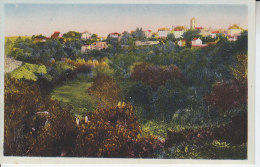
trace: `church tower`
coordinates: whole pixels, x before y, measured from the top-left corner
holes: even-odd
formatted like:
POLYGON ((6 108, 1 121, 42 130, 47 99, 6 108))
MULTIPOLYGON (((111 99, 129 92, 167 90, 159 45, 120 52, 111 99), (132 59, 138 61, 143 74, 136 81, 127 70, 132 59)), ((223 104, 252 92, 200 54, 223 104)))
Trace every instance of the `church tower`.
POLYGON ((197 22, 196 18, 193 17, 190 21, 190 29, 195 29, 197 26, 197 22))

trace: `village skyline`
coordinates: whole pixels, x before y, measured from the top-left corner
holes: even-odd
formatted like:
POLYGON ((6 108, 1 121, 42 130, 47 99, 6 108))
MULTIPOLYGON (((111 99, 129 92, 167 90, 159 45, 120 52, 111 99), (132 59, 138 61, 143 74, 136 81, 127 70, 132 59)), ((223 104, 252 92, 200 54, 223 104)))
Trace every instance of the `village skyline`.
POLYGON ((183 26, 188 29, 190 26, 190 19, 194 17, 197 19, 197 25, 204 28, 221 29, 227 29, 235 23, 244 29, 247 29, 247 10, 246 6, 240 5, 169 5, 119 5, 120 9, 117 5, 105 5, 101 6, 97 5, 63 5, 59 7, 55 5, 43 5, 21 4, 9 4, 6 6, 5 17, 5 36, 29 36, 43 34, 41 35, 50 36, 53 32, 58 31, 62 34, 71 31, 83 32, 88 31, 94 34, 104 37, 113 32, 121 33, 125 31, 132 32, 138 27, 142 27, 143 30, 150 30, 154 32, 163 27, 166 27, 172 29, 177 26, 183 26), (98 11, 94 10, 98 8, 100 9, 98 11), (115 10, 114 8, 119 9, 121 10, 115 10), (230 17, 223 17, 227 15, 230 17))

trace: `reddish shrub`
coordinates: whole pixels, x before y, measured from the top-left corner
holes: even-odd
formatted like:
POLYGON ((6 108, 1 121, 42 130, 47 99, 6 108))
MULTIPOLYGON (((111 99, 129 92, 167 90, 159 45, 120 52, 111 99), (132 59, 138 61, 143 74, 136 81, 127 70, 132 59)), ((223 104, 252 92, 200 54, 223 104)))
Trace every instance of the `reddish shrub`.
POLYGON ((160 86, 165 84, 168 80, 173 79, 179 79, 183 80, 183 78, 180 70, 177 66, 173 65, 167 66, 158 66, 147 63, 143 63, 135 66, 131 75, 131 78, 136 81, 141 81, 150 85, 153 89, 157 89, 160 86))
POLYGON ((248 103, 247 102, 247 85, 248 84, 237 81, 233 81, 229 82, 221 82, 214 85, 213 90, 210 95, 206 95, 204 99, 206 103, 214 106, 218 108, 226 110, 229 109, 233 108, 238 107, 242 104, 248 103))
POLYGON ((41 97, 37 84, 24 82, 12 79, 5 78, 5 106, 4 115, 5 119, 4 126, 5 130, 4 139, 4 155, 31 156, 59 156, 64 149, 69 153, 76 133, 76 125, 72 114, 67 110, 62 109, 57 101, 53 101, 48 97, 41 97))
POLYGON ((89 122, 80 124, 79 127, 80 132, 77 138, 75 150, 75 156, 100 157, 152 157, 155 150, 160 146, 160 142, 153 136, 145 138, 137 136, 141 131, 141 129, 136 117, 135 118, 133 107, 130 105, 119 107, 112 107, 108 109, 98 109, 92 113, 88 115, 89 122))

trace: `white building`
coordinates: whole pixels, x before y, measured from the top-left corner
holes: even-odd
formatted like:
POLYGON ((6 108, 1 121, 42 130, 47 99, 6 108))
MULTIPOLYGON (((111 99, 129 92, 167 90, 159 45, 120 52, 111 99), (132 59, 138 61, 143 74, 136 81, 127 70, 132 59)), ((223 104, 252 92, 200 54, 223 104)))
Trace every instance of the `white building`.
POLYGON ((233 36, 239 36, 243 30, 243 29, 236 24, 233 25, 228 28, 228 35, 233 36))
POLYGON ((146 46, 159 44, 159 41, 135 41, 135 45, 138 46, 146 46))
POLYGON ((90 39, 92 35, 92 34, 87 31, 86 31, 82 33, 81 38, 83 40, 90 39))
POLYGON ((158 30, 158 34, 159 38, 167 38, 168 34, 170 33, 170 29, 168 28, 161 28, 159 29, 158 30))
POLYGON ((83 53, 87 51, 88 50, 99 50, 108 48, 108 46, 106 42, 96 42, 90 45, 83 45, 81 48, 81 53, 83 53))
POLYGON ((191 42, 191 46, 194 47, 205 47, 208 45, 206 44, 202 44, 202 40, 198 38, 194 38, 191 42))
POLYGON ((185 32, 185 28, 182 26, 178 26, 174 28, 174 32, 173 33, 176 39, 177 38, 181 38, 184 32, 185 32))
POLYGON ((146 30, 145 29, 144 34, 146 38, 151 38, 152 36, 152 31, 150 30, 146 30))
POLYGON ((232 35, 234 36, 229 35, 227 36, 229 41, 236 41, 238 39, 238 35, 232 35))
POLYGON ((198 45, 202 45, 202 40, 198 38, 195 38, 191 41, 192 45, 193 46, 198 45))
POLYGON ((119 38, 119 36, 120 34, 116 32, 112 33, 109 34, 110 38, 119 38))

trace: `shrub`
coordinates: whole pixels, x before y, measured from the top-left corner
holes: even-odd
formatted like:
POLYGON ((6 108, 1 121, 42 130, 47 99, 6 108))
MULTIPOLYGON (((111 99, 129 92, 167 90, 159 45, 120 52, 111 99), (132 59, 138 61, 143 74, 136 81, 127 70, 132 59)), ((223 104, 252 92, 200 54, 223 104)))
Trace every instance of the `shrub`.
POLYGON ((61 84, 65 81, 73 79, 76 77, 76 67, 72 65, 62 62, 57 62, 53 65, 52 65, 48 72, 52 77, 52 83, 56 85, 60 85, 61 84))
POLYGON ((222 125, 218 127, 214 127, 214 128, 210 127, 194 129, 187 129, 176 132, 177 131, 168 131, 167 136, 165 143, 165 147, 169 147, 174 144, 178 144, 182 143, 189 144, 200 144, 200 145, 206 142, 211 142, 215 140, 218 140, 224 142, 230 143, 233 145, 247 143, 247 114, 244 113, 244 114, 236 116, 233 117, 230 122, 224 125, 222 125))
POLYGON ((91 60, 85 61, 85 59, 80 59, 72 60, 67 58, 66 57, 65 62, 68 64, 76 67, 76 70, 79 72, 87 72, 85 71, 89 72, 93 67, 106 67, 108 66, 106 62, 100 62, 96 60, 91 60))
POLYGON ((128 89, 124 90, 125 99, 135 105, 145 106, 149 106, 151 104, 152 100, 152 88, 148 85, 139 81, 140 82, 136 82, 131 85, 130 86, 128 89))
POLYGON ((70 151, 69 147, 73 145, 73 138, 76 132, 74 119, 68 110, 62 110, 58 103, 58 102, 52 100, 47 97, 44 98, 40 96, 39 89, 36 84, 31 84, 13 79, 5 78, 5 89, 4 100, 5 104, 4 109, 4 155, 31 156, 60 156, 62 151, 70 151), (46 117, 38 117, 37 114, 44 111, 49 114, 46 121, 46 117), (45 122, 44 126, 41 124, 45 122))
POLYGON ((239 81, 232 81, 228 82, 221 82, 217 83, 213 86, 213 90, 210 95, 206 95, 204 99, 206 103, 211 105, 220 109, 226 110, 241 106, 241 104, 247 104, 247 82, 246 84, 239 81))
POLYGON ((247 157, 247 144, 235 145, 230 145, 224 142, 216 141, 212 141, 214 142, 206 142, 199 146, 197 145, 188 145, 182 144, 184 145, 175 145, 168 149, 163 152, 160 153, 163 158, 182 159, 224 159, 228 160, 239 159, 246 159, 247 157))
POLYGON ((114 75, 114 70, 111 69, 111 67, 110 69, 108 65, 104 65, 102 66, 97 66, 93 68, 92 69, 93 77, 96 77, 100 75, 105 75, 111 77, 114 75))
POLYGON ((82 121, 79 126, 80 133, 77 137, 75 152, 74 152, 76 156, 99 157, 149 157, 153 157, 154 152, 162 145, 156 138, 152 136, 144 137, 140 137, 141 128, 134 114, 134 111, 132 106, 128 104, 124 105, 113 107, 106 109, 98 109, 93 112, 88 114, 88 122, 82 121))
POLYGON ((116 81, 108 76, 104 75, 100 75, 93 79, 94 83, 88 88, 88 92, 97 102, 99 107, 108 107, 115 106, 119 103, 118 102, 122 100, 121 93, 121 91, 116 81))
POLYGON ((11 77, 17 79, 21 80, 23 79, 28 80, 37 81, 39 73, 40 74, 46 74, 47 72, 47 70, 45 66, 44 65, 40 65, 25 63, 25 64, 18 68, 12 72, 10 74, 11 77))
POLYGON ((186 108, 189 104, 189 98, 188 100, 189 93, 187 87, 178 80, 176 80, 172 79, 174 80, 169 80, 165 85, 160 87, 157 92, 155 100, 155 107, 156 113, 155 117, 159 117, 164 119, 164 120, 168 122, 169 121, 172 119, 173 114, 179 110, 182 110, 186 108))
POLYGON ((148 84, 149 85, 154 89, 156 89, 160 86, 165 84, 168 80, 173 79, 179 79, 183 80, 183 78, 180 70, 177 66, 173 65, 167 66, 158 66, 147 63, 142 63, 140 64, 135 66, 131 75, 131 78, 136 81, 141 81, 148 84))

